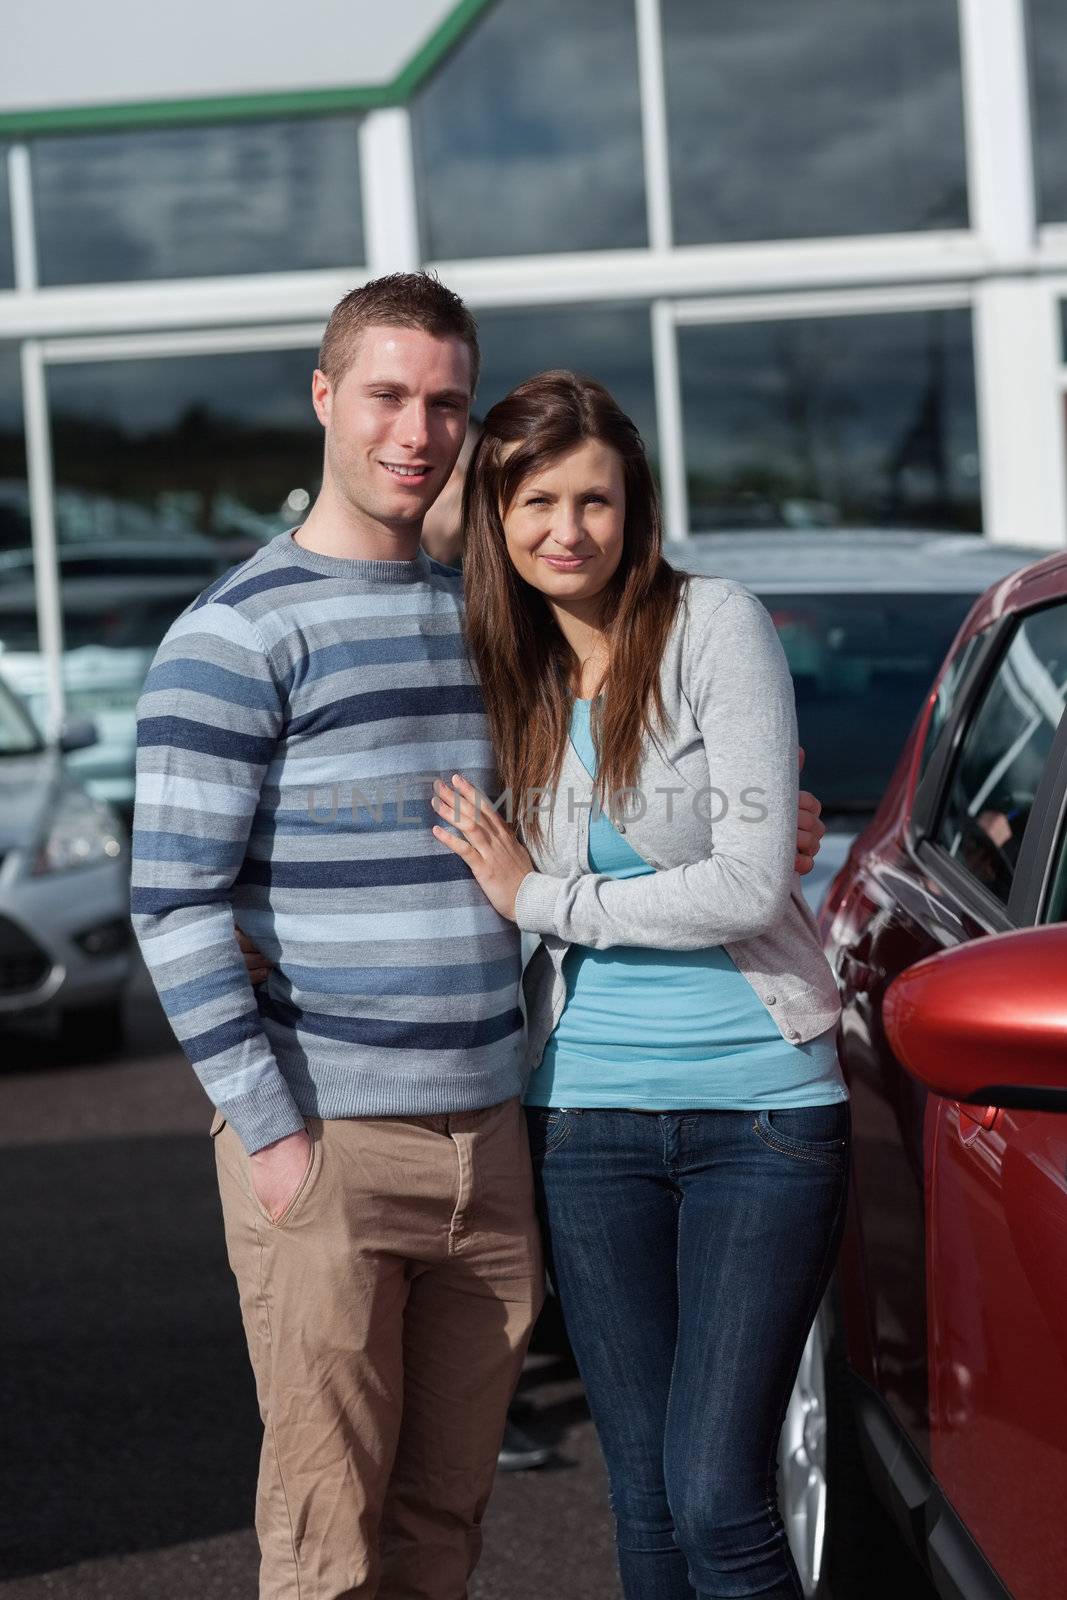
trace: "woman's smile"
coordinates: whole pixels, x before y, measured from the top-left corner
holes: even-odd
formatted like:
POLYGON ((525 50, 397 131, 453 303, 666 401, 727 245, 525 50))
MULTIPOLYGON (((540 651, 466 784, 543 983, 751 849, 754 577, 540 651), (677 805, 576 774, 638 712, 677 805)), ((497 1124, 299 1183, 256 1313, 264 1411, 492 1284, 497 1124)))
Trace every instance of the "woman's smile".
POLYGON ((539 558, 555 570, 568 572, 578 570, 592 557, 588 556, 559 556, 547 554, 539 558))

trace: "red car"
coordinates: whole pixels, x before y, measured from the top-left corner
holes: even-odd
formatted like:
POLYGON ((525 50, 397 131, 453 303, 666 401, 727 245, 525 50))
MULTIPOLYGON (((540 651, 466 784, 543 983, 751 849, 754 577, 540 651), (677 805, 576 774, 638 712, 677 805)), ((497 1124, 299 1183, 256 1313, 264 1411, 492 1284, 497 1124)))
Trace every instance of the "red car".
POLYGON ((1067 1593, 1067 715, 1067 552, 1029 566, 988 591, 970 611, 907 743, 882 804, 829 889, 821 919, 825 946, 842 987, 841 1056, 852 1099, 854 1142, 848 1221, 834 1289, 818 1316, 782 1436, 781 1499, 808 1593, 850 1597, 930 1591, 948 1600, 1063 1600, 1067 1593), (887 1510, 910 1550, 910 1578, 892 1578, 862 1511, 866 1497, 887 1510))

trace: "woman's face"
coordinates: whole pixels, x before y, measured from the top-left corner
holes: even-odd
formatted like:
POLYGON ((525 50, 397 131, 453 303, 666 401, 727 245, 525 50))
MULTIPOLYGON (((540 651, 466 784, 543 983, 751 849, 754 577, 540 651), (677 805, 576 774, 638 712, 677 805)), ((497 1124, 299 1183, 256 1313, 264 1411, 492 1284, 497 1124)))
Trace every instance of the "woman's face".
POLYGON ((519 575, 551 601, 570 603, 588 601, 599 595, 614 575, 622 555, 625 512, 624 468, 617 452, 597 439, 588 439, 523 481, 502 519, 508 554, 519 575))

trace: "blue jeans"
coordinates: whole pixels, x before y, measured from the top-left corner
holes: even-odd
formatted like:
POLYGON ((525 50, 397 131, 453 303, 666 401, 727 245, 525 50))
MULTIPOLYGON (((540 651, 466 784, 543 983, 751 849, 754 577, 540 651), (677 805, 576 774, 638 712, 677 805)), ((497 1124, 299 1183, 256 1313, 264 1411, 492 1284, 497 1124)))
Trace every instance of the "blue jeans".
POLYGON ((625 1600, 722 1600, 759 1595, 765 1600, 798 1600, 803 1595, 777 1507, 776 1454, 782 1421, 807 1334, 832 1271, 844 1217, 850 1130, 848 1102, 782 1110, 665 1112, 527 1108, 537 1196, 553 1278, 608 1468, 625 1600))

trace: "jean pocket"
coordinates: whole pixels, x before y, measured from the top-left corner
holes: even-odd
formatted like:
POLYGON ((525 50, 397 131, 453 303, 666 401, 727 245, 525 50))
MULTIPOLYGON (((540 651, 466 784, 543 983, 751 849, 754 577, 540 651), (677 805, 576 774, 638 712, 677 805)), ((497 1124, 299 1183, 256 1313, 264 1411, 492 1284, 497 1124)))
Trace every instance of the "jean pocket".
POLYGON ((846 1159, 850 1133, 850 1113, 848 1100, 843 1100, 827 1104, 763 1109, 754 1115, 753 1130, 768 1145, 784 1155, 842 1165, 846 1159))
POLYGON ((535 1106, 526 1108, 527 1123, 531 1153, 534 1160, 543 1159, 559 1148, 568 1137, 571 1126, 571 1113, 561 1108, 535 1106))

